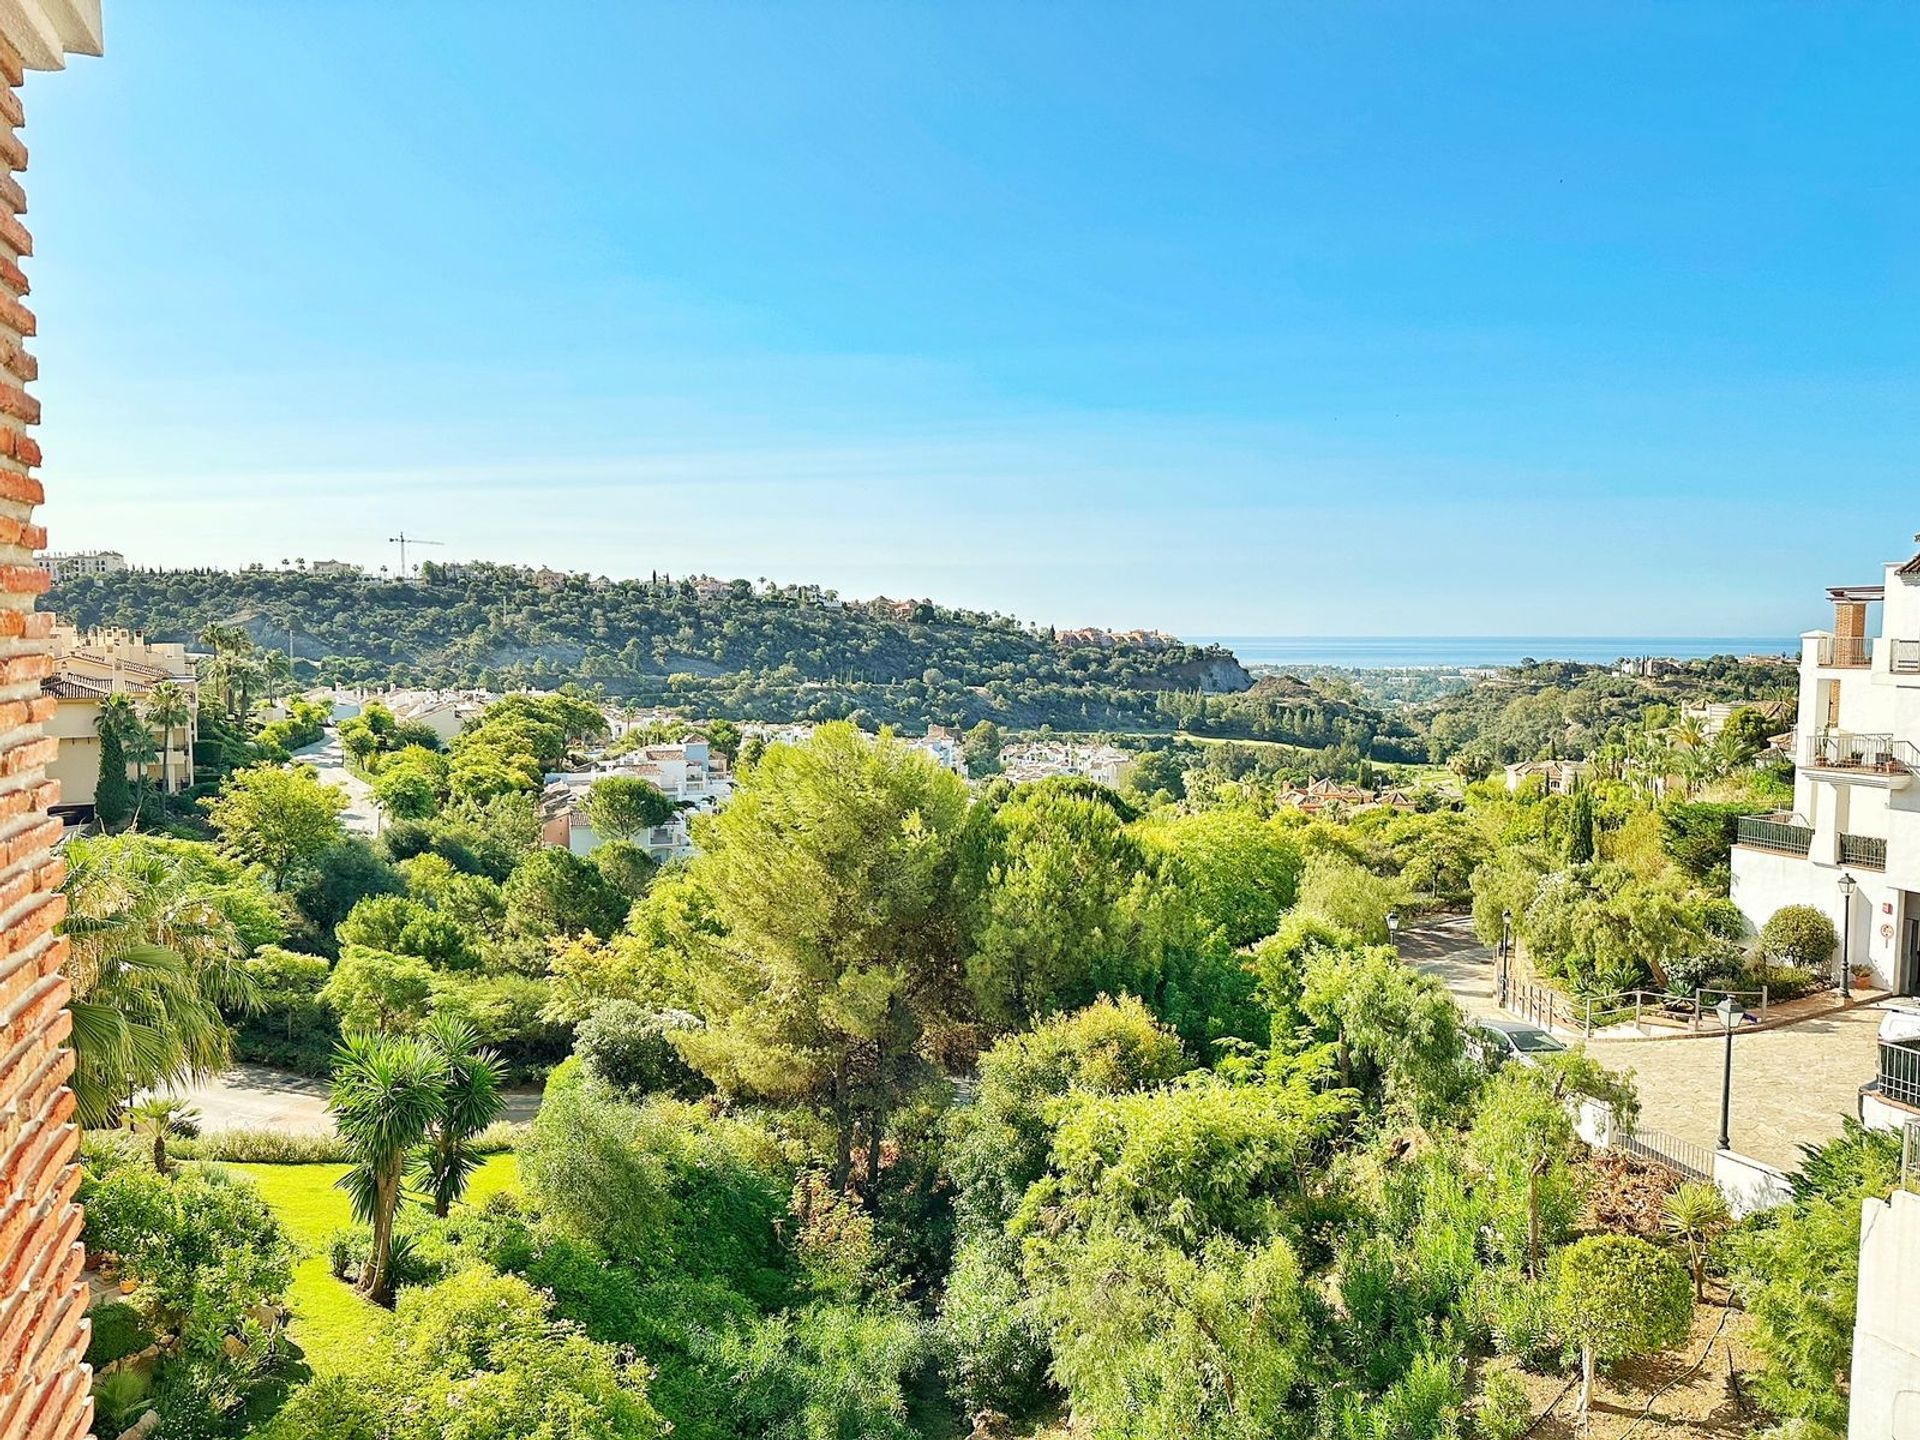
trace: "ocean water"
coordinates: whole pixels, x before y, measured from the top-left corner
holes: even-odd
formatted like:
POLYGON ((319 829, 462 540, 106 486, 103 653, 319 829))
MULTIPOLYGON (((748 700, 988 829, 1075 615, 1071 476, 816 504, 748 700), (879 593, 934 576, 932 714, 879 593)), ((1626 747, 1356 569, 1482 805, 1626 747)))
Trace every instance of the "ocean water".
POLYGON ((1250 636, 1183 636, 1193 644, 1219 644, 1231 650, 1243 663, 1376 669, 1391 668, 1445 668, 1513 665, 1525 658, 1607 664, 1623 658, 1651 656, 1684 660, 1720 654, 1747 655, 1799 654, 1800 640, 1786 637, 1614 636, 1368 636, 1328 637, 1250 636))

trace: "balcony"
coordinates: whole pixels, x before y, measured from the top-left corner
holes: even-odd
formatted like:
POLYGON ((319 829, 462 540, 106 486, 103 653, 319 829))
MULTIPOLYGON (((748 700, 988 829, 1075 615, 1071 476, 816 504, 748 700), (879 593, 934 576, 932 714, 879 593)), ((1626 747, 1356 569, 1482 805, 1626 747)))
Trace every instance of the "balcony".
POLYGON ((1871 734, 1830 730, 1811 736, 1804 742, 1799 761, 1801 768, 1817 778, 1836 783, 1862 784, 1887 789, 1905 789, 1912 781, 1915 769, 1920 767, 1920 752, 1910 743, 1886 734, 1871 734))
POLYGON ((1910 1043, 1882 1041, 1879 1046, 1880 1062, 1876 1088, 1883 1097, 1909 1107, 1920 1109, 1920 1048, 1910 1043))
POLYGON ((1890 648, 1890 668, 1893 673, 1920 675, 1920 640, 1893 640, 1889 642, 1890 648))
POLYGON ((1854 835, 1842 833, 1840 837, 1839 857, 1841 865, 1854 868, 1885 872, 1887 857, 1887 842, 1884 838, 1854 835))
POLYGON ((1833 668, 1868 668, 1871 663, 1871 641, 1863 637, 1828 636, 1820 640, 1817 658, 1820 666, 1833 668))
POLYGON ((1809 856, 1814 836, 1812 828, 1785 820, 1756 817, 1741 817, 1737 823, 1737 843, 1749 848, 1803 858, 1809 856))

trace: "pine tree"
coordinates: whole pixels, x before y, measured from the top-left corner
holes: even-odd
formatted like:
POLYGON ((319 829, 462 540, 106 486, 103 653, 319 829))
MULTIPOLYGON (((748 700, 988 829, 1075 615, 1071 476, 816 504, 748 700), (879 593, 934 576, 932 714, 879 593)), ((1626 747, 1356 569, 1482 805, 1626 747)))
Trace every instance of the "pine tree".
POLYGON ((122 827, 132 815, 132 794, 128 779, 125 752, 117 727, 106 727, 100 737, 100 770, 95 797, 95 814, 104 829, 110 831, 122 827))

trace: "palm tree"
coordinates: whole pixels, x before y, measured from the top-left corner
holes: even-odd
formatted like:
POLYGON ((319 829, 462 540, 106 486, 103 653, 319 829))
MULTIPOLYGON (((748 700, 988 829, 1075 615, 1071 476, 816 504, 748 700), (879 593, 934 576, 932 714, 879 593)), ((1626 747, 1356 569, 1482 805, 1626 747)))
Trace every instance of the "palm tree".
POLYGON ((229 1058, 231 1037, 221 1009, 251 1010, 259 1005, 258 987, 244 967, 245 944, 209 889, 148 841, 75 840, 67 846, 68 874, 62 888, 69 910, 60 928, 70 947, 66 968, 71 985, 72 1046, 77 1060, 71 1083, 82 1126, 105 1125, 133 1092, 217 1074, 229 1058))
POLYGON ((162 727, 162 786, 166 795, 175 793, 172 771, 173 737, 175 729, 189 727, 193 717, 192 703, 185 688, 170 679, 156 683, 149 692, 146 711, 147 724, 162 727))
POLYGON ((197 1133, 200 1116, 194 1108, 174 1096, 152 1096, 134 1106, 128 1117, 129 1128, 135 1133, 148 1137, 151 1141, 154 1167, 159 1176, 168 1175, 170 1168, 166 1147, 169 1140, 197 1133))
POLYGON ((1704 1182, 1689 1182, 1682 1185, 1667 1198, 1664 1217, 1667 1227, 1682 1237, 1687 1246, 1697 1301, 1704 1301, 1705 1266, 1713 1240, 1732 1225, 1732 1216, 1725 1197, 1716 1185, 1704 1182))
POLYGON ((416 1033, 416 1039, 439 1055, 446 1068, 442 1111, 429 1127, 425 1143, 415 1153, 409 1179, 414 1188, 431 1196, 436 1216, 446 1218, 452 1203, 460 1198, 480 1160, 471 1140, 501 1115, 505 1102, 501 1090, 505 1076, 503 1064, 492 1051, 480 1048, 473 1026, 451 1015, 431 1017, 416 1033))
POLYGON ((389 1304, 392 1293, 393 1228, 408 1157, 421 1145, 444 1108, 445 1062, 436 1050, 415 1040, 374 1033, 348 1035, 336 1056, 330 1107, 352 1165, 337 1185, 348 1193, 355 1219, 372 1227, 373 1243, 356 1289, 374 1303, 389 1304))

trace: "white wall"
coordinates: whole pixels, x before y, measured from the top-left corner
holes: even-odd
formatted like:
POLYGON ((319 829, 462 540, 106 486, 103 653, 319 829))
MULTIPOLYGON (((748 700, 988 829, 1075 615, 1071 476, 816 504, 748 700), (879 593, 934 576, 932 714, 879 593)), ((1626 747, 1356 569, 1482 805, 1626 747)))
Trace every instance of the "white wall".
POLYGON ((1920 1326, 1915 1325, 1916 1295, 1920 1295, 1920 1196, 1899 1190, 1886 1202, 1870 1200, 1864 1203, 1858 1301, 1852 1365, 1849 1440, 1920 1440, 1920 1326))
POLYGON ((1792 1202, 1792 1192, 1785 1173, 1776 1168, 1730 1150, 1719 1150, 1715 1155, 1713 1170, 1715 1183, 1725 1197, 1735 1218, 1742 1218, 1760 1211, 1777 1208, 1792 1202))
POLYGON ((1757 932, 1779 910, 1789 905, 1805 904, 1824 912, 1850 940, 1852 963, 1870 965, 1876 986, 1892 988, 1899 940, 1903 932, 1903 893, 1878 872, 1850 869, 1860 887, 1851 906, 1850 928, 1844 925, 1838 882, 1841 869, 1792 856, 1738 846, 1733 849, 1731 898, 1757 932))

